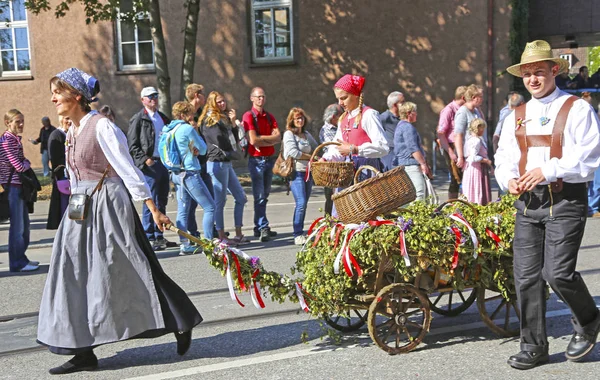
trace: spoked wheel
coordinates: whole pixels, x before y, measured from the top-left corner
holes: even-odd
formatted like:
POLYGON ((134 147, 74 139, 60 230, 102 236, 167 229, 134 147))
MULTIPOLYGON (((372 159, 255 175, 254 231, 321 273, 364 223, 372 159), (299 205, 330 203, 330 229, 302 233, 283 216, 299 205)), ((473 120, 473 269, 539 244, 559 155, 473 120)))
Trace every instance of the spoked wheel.
POLYGON ((368 310, 364 309, 349 309, 347 315, 331 314, 322 316, 326 323, 330 326, 339 331, 344 332, 351 332, 355 331, 359 329, 366 323, 368 310))
POLYGON ((446 316, 456 316, 468 309, 474 302, 477 297, 477 293, 475 289, 466 289, 462 290, 452 289, 444 290, 434 292, 429 295, 430 305, 431 310, 438 314, 446 316))
POLYGON ((519 324, 520 312, 516 300, 516 296, 510 301, 505 300, 501 293, 492 290, 481 288, 477 288, 477 305, 483 321, 494 333, 502 337, 513 337, 519 335, 519 324))
POLYGON ((413 286, 408 284, 393 284, 385 287, 381 290, 371 304, 368 316, 368 325, 370 336, 379 347, 390 354, 406 353, 414 349, 422 340, 429 330, 431 319, 431 312, 428 299, 424 293, 413 286))

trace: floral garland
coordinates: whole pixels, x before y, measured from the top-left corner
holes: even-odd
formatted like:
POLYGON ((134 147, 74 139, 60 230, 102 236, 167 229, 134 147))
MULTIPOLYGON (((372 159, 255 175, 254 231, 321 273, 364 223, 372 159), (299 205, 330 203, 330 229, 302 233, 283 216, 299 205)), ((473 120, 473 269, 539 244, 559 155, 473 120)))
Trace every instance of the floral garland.
MULTIPOLYGON (((514 282, 512 276, 512 241, 514 230, 514 196, 506 196, 486 206, 470 205, 465 202, 448 203, 443 207, 416 202, 383 218, 358 224, 345 225, 330 217, 316 219, 311 225, 307 242, 296 258, 296 264, 291 270, 291 276, 299 275, 295 278, 264 269, 260 258, 248 255, 236 248, 214 241, 190 239, 199 243, 210 264, 226 276, 232 300, 245 307, 235 292, 243 291, 250 292, 254 306, 264 308, 263 296, 270 295, 271 300, 282 303, 288 300, 300 304, 304 310, 316 316, 345 313, 352 298, 355 294, 372 292, 374 282, 382 257, 388 257, 403 282, 411 282, 417 274, 437 269, 453 277, 452 286, 458 289, 475 286, 482 286, 500 291, 507 300, 514 296, 514 282)), ((175 232, 190 236, 172 227, 175 232)))

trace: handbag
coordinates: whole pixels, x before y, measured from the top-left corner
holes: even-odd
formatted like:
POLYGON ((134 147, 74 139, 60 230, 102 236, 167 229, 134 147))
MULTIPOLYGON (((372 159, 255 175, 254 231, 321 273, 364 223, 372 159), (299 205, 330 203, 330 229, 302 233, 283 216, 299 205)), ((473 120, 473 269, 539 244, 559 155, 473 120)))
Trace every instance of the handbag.
POLYGON ((73 220, 77 220, 81 221, 86 219, 88 214, 89 205, 91 197, 101 188, 104 180, 107 175, 110 168, 110 164, 104 172, 102 177, 92 192, 89 196, 85 193, 81 193, 71 194, 69 198, 68 209, 68 215, 69 219, 73 220))
POLYGON ((294 159, 290 155, 287 159, 283 159, 283 152, 280 152, 276 161, 273 168, 273 173, 280 176, 280 177, 285 178, 289 177, 294 173, 295 167, 294 159))
POLYGON ((64 171, 65 166, 63 165, 59 165, 58 167, 54 169, 53 173, 58 191, 62 194, 66 195, 70 195, 71 194, 70 183, 69 179, 65 178, 66 179, 57 179, 57 170, 61 169, 62 167, 64 171))

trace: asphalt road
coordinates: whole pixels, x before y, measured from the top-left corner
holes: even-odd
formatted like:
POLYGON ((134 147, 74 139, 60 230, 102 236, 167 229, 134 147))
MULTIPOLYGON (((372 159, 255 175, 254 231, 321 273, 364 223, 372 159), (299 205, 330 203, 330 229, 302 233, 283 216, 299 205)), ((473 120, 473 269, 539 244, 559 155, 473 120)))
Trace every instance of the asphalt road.
MULTIPOLYGON (((571 334, 570 314, 553 293, 549 301, 548 320, 551 363, 525 372, 512 369, 506 363, 506 359, 519 350, 518 339, 497 338, 483 323, 475 304, 455 318, 435 315, 429 332, 416 350, 404 355, 390 356, 373 344, 365 326, 356 333, 342 335, 340 342, 327 336, 325 327, 318 321, 301 312, 296 304, 268 304, 264 310, 256 310, 245 293, 241 298, 247 305, 243 309, 232 301, 226 291, 226 283, 219 273, 209 266, 202 255, 179 257, 176 249, 157 253, 165 270, 191 297, 206 320, 193 331, 194 341, 189 352, 183 357, 177 356, 174 336, 170 335, 150 340, 135 340, 102 346, 96 349, 100 362, 100 370, 70 375, 66 378, 89 379, 229 379, 236 378, 279 379, 413 379, 597 379, 600 368, 600 348, 596 348, 586 361, 581 363, 567 362, 563 354, 571 334), (300 337, 303 332, 309 333, 309 342, 302 343, 300 337)), ((48 379, 47 369, 60 364, 69 358, 53 355, 34 344, 40 298, 48 267, 53 233, 44 229, 46 204, 39 203, 33 218, 32 244, 28 256, 43 263, 40 271, 28 274, 12 274, 8 272, 6 248, 8 225, 0 225, 0 379, 48 379), (25 313, 18 318, 2 318, 25 313)), ((268 210, 272 225, 280 233, 276 240, 264 244, 254 241, 243 249, 250 254, 259 255, 266 268, 286 273, 293 264, 297 249, 293 244, 291 233, 292 196, 277 190, 271 197, 268 210)), ((597 258, 600 250, 600 219, 589 219, 578 266, 592 294, 600 306, 600 271, 597 258)), ((316 188, 307 212, 307 224, 321 213, 322 202, 321 190, 316 188)), ((252 226, 251 195, 244 219, 250 235, 252 226)), ((226 222, 231 220, 232 202, 228 202, 226 222)), ((174 216, 174 202, 169 208, 169 216, 174 216)), ((437 187, 441 196, 445 191, 442 183, 437 187)), ((167 238, 175 240, 174 234, 168 233, 167 238)))

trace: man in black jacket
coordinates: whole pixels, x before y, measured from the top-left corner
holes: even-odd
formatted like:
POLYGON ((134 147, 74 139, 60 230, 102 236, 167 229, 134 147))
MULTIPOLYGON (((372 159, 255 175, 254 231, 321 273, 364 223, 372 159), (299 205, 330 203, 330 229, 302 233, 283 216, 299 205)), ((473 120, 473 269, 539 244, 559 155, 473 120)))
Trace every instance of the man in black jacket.
POLYGON ((42 128, 40 129, 40 133, 38 139, 30 139, 30 142, 35 145, 40 144, 40 153, 42 154, 43 176, 48 177, 50 173, 49 161, 48 140, 50 135, 56 128, 52 126, 49 118, 45 116, 41 120, 42 124, 42 128))
MULTIPOLYGON (((158 99, 158 91, 153 87, 145 87, 141 92, 141 101, 144 107, 130 119, 127 137, 130 153, 136 166, 141 169, 150 188, 153 200, 161 212, 165 213, 168 200, 169 186, 169 173, 160 161, 158 149, 159 140, 163 127, 171 121, 157 109, 158 99)), ((162 250, 168 247, 173 247, 178 245, 164 239, 163 234, 155 224, 150 211, 144 204, 143 208, 142 223, 147 237, 151 242, 155 250, 162 250)))

